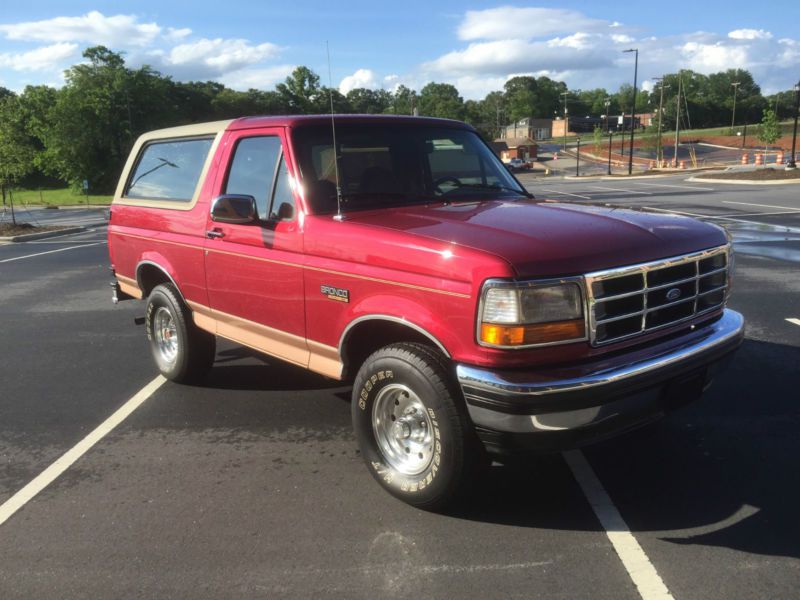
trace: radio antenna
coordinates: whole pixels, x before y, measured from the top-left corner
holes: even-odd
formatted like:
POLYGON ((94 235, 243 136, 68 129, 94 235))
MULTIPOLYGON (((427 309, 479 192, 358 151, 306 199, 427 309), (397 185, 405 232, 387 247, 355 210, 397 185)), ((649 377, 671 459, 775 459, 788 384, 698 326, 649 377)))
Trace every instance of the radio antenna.
POLYGON ((338 149, 336 139, 333 96, 329 43, 326 40, 326 47, 328 67, 329 83, 329 93, 331 120, 332 135, 333 141, 334 162, 336 187, 337 213, 333 219, 341 222, 344 218, 341 209, 342 199, 342 195, 340 183, 338 164, 338 149))

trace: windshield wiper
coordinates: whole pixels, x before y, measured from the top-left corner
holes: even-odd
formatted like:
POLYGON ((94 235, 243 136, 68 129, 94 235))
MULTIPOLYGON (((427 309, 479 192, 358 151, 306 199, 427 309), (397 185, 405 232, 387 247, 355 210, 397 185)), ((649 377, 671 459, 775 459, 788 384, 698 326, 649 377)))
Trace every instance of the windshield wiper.
POLYGON ((522 195, 528 198, 534 198, 533 194, 526 191, 517 189, 500 184, 469 183, 462 183, 460 182, 455 189, 465 188, 484 189, 507 191, 522 195))

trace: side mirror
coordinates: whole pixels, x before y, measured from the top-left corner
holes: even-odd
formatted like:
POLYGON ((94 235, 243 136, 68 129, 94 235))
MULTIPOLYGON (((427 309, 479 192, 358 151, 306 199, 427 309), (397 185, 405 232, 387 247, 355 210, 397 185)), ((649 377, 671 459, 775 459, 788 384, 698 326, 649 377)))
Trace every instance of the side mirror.
POLYGON ((257 222, 256 202, 254 197, 249 195, 241 195, 230 194, 217 197, 213 200, 211 208, 211 219, 216 222, 235 224, 251 224, 257 222))

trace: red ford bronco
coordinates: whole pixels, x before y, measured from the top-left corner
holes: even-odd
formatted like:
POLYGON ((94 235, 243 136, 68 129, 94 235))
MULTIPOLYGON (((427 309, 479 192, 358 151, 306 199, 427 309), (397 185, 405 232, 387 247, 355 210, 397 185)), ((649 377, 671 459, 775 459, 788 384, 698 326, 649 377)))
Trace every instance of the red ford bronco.
POLYGON ((579 446, 653 421, 672 408, 697 398, 744 338, 742 315, 725 308, 731 285, 732 246, 723 229, 685 217, 533 199, 470 126, 450 120, 379 116, 305 116, 246 118, 160 130, 143 135, 134 146, 116 190, 108 232, 115 300, 134 298, 146 300, 145 327, 156 365, 165 377, 180 382, 199 378, 214 363, 216 335, 334 379, 353 380, 352 419, 360 449, 372 475, 392 494, 416 506, 439 509, 456 496, 486 454, 500 457, 529 449, 549 450, 579 446))

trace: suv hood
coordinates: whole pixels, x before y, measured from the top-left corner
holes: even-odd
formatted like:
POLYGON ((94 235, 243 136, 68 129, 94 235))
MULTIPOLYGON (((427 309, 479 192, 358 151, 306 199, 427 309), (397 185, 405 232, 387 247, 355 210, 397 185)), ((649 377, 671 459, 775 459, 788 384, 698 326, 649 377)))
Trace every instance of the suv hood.
POLYGON ((515 269, 519 277, 555 277, 581 274, 608 268, 651 261, 704 249, 726 243, 725 232, 719 227, 682 216, 605 207, 531 200, 521 201, 492 200, 477 202, 412 206, 349 214, 348 220, 410 233, 491 253, 504 259, 515 269))

